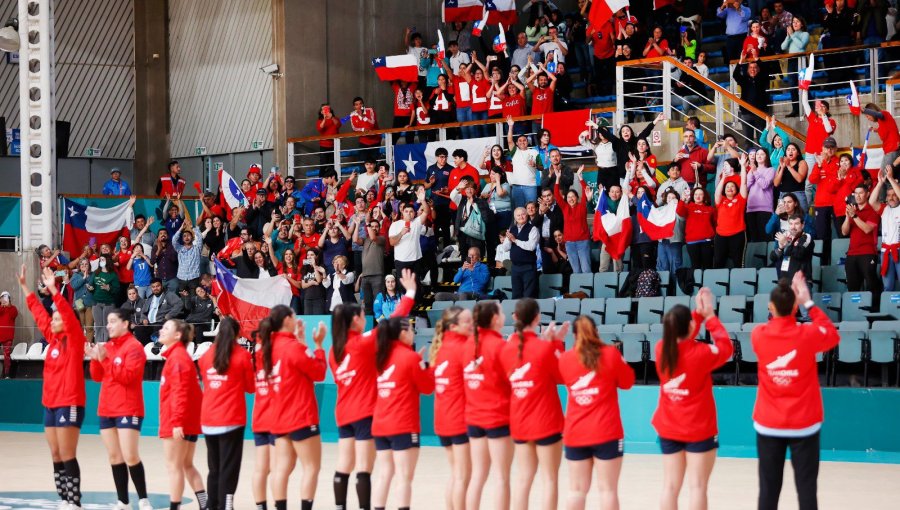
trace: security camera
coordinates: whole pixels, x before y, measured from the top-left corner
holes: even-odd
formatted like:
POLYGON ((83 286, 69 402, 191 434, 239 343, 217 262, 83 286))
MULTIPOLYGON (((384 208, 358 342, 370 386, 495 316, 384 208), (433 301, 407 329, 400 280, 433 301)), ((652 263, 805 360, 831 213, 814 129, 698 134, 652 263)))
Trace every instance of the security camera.
POLYGON ((260 70, 269 75, 277 75, 279 72, 279 65, 274 63, 261 67, 260 70))

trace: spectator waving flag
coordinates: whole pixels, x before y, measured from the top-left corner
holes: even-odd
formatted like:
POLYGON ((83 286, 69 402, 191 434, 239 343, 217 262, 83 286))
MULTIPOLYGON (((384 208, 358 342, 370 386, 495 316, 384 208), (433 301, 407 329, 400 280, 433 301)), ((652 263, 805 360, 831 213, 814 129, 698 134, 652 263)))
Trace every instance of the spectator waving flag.
POLYGON ((493 45, 493 51, 498 54, 502 52, 503 54, 508 56, 507 53, 507 43, 504 31, 502 25, 498 25, 499 30, 499 34, 494 38, 493 45))
POLYGON ((676 221, 677 202, 668 203, 660 207, 654 207, 651 202, 647 194, 645 192, 637 202, 637 220, 643 232, 652 240, 656 241, 671 238, 673 234, 676 221))
POLYGON ((232 209, 246 205, 248 202, 240 187, 232 177, 232 176, 223 170, 219 170, 219 175, 220 199, 221 205, 226 212, 228 219, 231 220, 232 216, 232 209))
POLYGON ((99 245, 104 243, 113 246, 117 244, 118 237, 132 227, 134 215, 131 202, 127 201, 110 208, 83 205, 69 199, 64 199, 63 204, 64 224, 63 249, 74 255, 80 254, 85 246, 89 244, 99 245))
POLYGON ((808 58, 809 60, 808 65, 804 72, 800 75, 799 80, 798 88, 801 90, 808 90, 811 84, 813 78, 815 57, 811 53, 808 58))
POLYGON ((593 237, 604 244, 611 258, 615 260, 621 260, 625 251, 630 245, 632 234, 632 229, 628 201, 623 196, 618 202, 615 212, 609 211, 610 200, 605 189, 601 189, 594 218, 593 237))
POLYGON ((417 82, 418 78, 418 66, 419 62, 415 56, 408 54, 402 55, 376 57, 372 59, 372 65, 381 81, 394 81, 417 82))
POLYGON ((284 278, 279 277, 275 278, 257 279, 239 278, 232 274, 219 260, 215 260, 216 272, 216 280, 213 290, 213 294, 217 300, 217 304, 222 313, 234 317, 241 325, 241 333, 249 339, 251 332, 257 329, 259 321, 267 316, 272 308, 278 305, 289 305, 292 297, 290 283, 284 278))
POLYGON ((437 32, 438 37, 437 52, 435 58, 436 62, 441 71, 441 73, 445 73, 443 62, 446 56, 446 52, 444 40, 442 34, 439 29, 437 32))
POLYGON ((542 127, 550 131, 552 143, 560 148, 565 147, 572 147, 580 145, 579 138, 580 133, 585 130, 585 124, 591 117, 590 109, 576 110, 543 114, 541 119, 542 127))
MULTIPOLYGON (((515 4, 515 0, 485 0, 484 5, 485 10, 489 13, 488 19, 488 23, 495 24, 500 24, 505 27, 509 27, 517 22, 517 14, 515 4)), ((503 31, 501 27, 501 32, 503 31)))
POLYGON ((555 74, 557 70, 558 62, 557 52, 553 50, 552 55, 552 60, 546 64, 546 69, 548 73, 555 74))
POLYGON ((850 112, 854 115, 858 116, 861 115, 861 111, 860 102, 857 90, 854 83, 851 79, 850 83, 850 87, 851 93, 847 96, 847 100, 849 107, 850 112))
POLYGON ((442 15, 443 21, 448 23, 458 21, 471 21, 480 19, 484 9, 483 3, 479 0, 444 0, 443 4, 442 15))
POLYGON ((485 26, 486 26, 488 17, 489 17, 489 12, 486 10, 483 11, 483 16, 480 20, 476 21, 473 25, 472 31, 472 35, 476 37, 480 37, 485 26))
POLYGON ((608 22, 612 19, 616 12, 629 6, 629 0, 596 0, 592 3, 589 15, 589 22, 592 27, 599 27, 608 22))

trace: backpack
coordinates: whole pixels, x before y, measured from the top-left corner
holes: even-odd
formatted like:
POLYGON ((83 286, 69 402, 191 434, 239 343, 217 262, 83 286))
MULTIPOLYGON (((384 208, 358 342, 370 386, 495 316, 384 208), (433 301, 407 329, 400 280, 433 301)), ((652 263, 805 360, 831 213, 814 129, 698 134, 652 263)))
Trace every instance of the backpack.
POLYGON ((647 297, 656 297, 661 296, 661 280, 657 271, 650 269, 646 269, 638 275, 635 285, 634 297, 638 298, 647 297))

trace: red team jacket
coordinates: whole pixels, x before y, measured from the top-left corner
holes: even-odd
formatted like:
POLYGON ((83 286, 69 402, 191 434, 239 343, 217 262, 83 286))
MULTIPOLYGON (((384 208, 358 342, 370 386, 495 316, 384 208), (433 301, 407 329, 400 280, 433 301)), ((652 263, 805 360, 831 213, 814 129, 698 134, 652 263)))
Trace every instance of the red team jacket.
POLYGON ((269 379, 266 375, 264 369, 261 344, 257 343, 255 347, 254 366, 255 397, 254 398, 251 426, 254 433, 269 433, 271 430, 273 417, 269 410, 271 406, 272 396, 270 390, 269 379))
MULTIPOLYGON (((363 334, 348 330, 344 351, 344 356, 340 363, 337 362, 333 348, 329 354, 329 363, 337 388, 337 400, 335 406, 336 425, 343 426, 373 416, 377 397, 375 359, 377 328, 363 334)), ((390 317, 402 317, 408 315, 414 305, 414 298, 404 295, 390 317)))
POLYGON ((827 351, 838 345, 840 338, 832 322, 820 308, 814 306, 808 309, 812 324, 798 324, 793 316, 773 318, 768 323, 756 327, 751 334, 753 349, 758 359, 758 388, 753 417, 755 423, 768 428, 794 430, 808 428, 823 421, 823 404, 817 373, 816 354, 827 351))
MULTIPOLYGON (((717 425, 716 408, 712 390, 711 372, 726 363, 733 353, 732 341, 717 317, 712 317, 706 321, 706 327, 714 340, 714 344, 701 343, 692 339, 683 341, 678 344, 678 360, 671 376, 662 373, 659 366, 662 349, 662 341, 656 344, 657 371, 660 381, 660 393, 658 407, 652 419, 652 423, 659 436, 666 439, 683 442, 698 442, 717 435, 717 425)), ((695 321, 698 325, 702 319, 695 314, 695 321)))
POLYGON ((523 332, 525 339, 521 360, 518 355, 519 343, 519 335, 515 333, 511 335, 501 351, 500 357, 501 363, 511 385, 510 422, 511 437, 521 441, 532 441, 546 438, 563 432, 564 422, 557 386, 563 382, 559 369, 557 356, 563 349, 562 342, 543 341, 532 331, 523 332))
POLYGON ((272 335, 272 360, 273 366, 268 383, 272 393, 268 411, 271 426, 268 431, 277 435, 285 434, 310 426, 319 424, 318 408, 314 392, 314 383, 324 381, 327 366, 323 349, 316 349, 312 355, 308 354, 306 345, 300 343, 292 333, 277 332, 272 335))
POLYGON ((467 424, 489 429, 509 425, 510 389, 509 381, 500 361, 501 350, 505 347, 505 342, 499 332, 489 329, 479 328, 478 333, 480 347, 478 358, 475 357, 475 337, 469 337, 460 353, 463 373, 465 400, 465 420, 467 424))
POLYGON ((58 293, 53 297, 53 301, 62 317, 65 330, 60 334, 53 334, 50 327, 51 318, 34 293, 29 293, 26 299, 26 303, 34 317, 38 328, 48 342, 43 371, 43 386, 42 405, 48 408, 75 406, 85 406, 85 382, 83 366, 85 339, 81 325, 70 304, 58 293))
POLYGON ((372 435, 382 437, 420 432, 420 417, 419 394, 431 394, 434 390, 434 376, 430 369, 425 368, 419 355, 410 346, 394 340, 385 370, 377 375, 377 399, 373 416, 372 435))
POLYGON ((101 384, 97 414, 101 417, 144 416, 144 406, 142 386, 143 374, 146 358, 142 344, 129 333, 116 338, 112 338, 105 344, 106 356, 102 361, 91 360, 90 373, 92 380, 101 384))
POLYGON ((462 361, 463 353, 467 337, 452 331, 446 331, 443 335, 441 345, 434 362, 434 432, 440 436, 454 436, 466 433, 465 408, 466 404, 463 380, 463 369, 466 365, 462 361))
POLYGON ((183 344, 178 342, 167 348, 161 355, 167 359, 164 364, 160 381, 160 415, 159 438, 172 438, 172 429, 176 427, 182 427, 184 435, 197 435, 201 434, 200 415, 196 410, 200 407, 203 396, 199 384, 196 368, 190 355, 183 344))
POLYGON ((255 379, 250 354, 244 349, 237 345, 233 345, 227 372, 223 374, 218 373, 214 367, 216 345, 214 344, 198 361, 204 389, 201 411, 201 423, 206 426, 215 427, 242 426, 246 425, 246 403, 244 393, 255 393, 255 379))
POLYGON ((559 369, 568 391, 564 435, 564 445, 572 447, 579 447, 596 445, 624 438, 624 433, 619 408, 617 388, 628 389, 633 386, 635 379, 634 371, 626 362, 616 347, 607 345, 601 348, 596 370, 589 370, 582 364, 577 350, 573 349, 562 354, 559 360, 559 369))

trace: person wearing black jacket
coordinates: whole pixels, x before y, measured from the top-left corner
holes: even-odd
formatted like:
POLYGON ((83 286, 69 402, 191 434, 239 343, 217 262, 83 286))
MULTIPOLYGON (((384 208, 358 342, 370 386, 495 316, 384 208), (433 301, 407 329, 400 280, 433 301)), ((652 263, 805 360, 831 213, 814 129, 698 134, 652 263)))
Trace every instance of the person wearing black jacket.
POLYGON ((264 238, 263 227, 266 223, 270 222, 274 208, 274 203, 266 201, 267 192, 263 189, 259 189, 253 201, 247 210, 245 220, 249 231, 254 239, 260 240, 264 238))
POLYGON ((616 149, 616 155, 618 171, 624 176, 626 171, 626 164, 630 161, 629 154, 633 154, 638 155, 637 146, 638 139, 649 139, 653 130, 657 124, 665 119, 665 115, 661 112, 652 122, 647 124, 639 134, 635 134, 632 127, 627 124, 623 125, 619 130, 618 138, 621 142, 616 149))
POLYGON ((805 276, 811 274, 811 264, 814 247, 813 239, 809 234, 804 232, 804 217, 799 214, 794 214, 789 219, 789 229, 787 233, 779 232, 775 234, 777 245, 770 255, 770 259, 775 265, 779 279, 786 278, 790 281, 798 271, 802 271, 805 276))
MULTIPOLYGON (((741 88, 741 100, 768 115, 770 99, 768 90, 770 81, 770 74, 767 67, 758 62, 745 63, 743 54, 740 61, 734 69, 732 78, 741 88)), ((744 136, 752 141, 758 140, 759 134, 766 128, 765 119, 742 107, 739 116, 742 121, 742 131, 744 136)))
POLYGON ((215 315, 216 306, 206 290, 202 286, 198 286, 195 290, 195 295, 184 299, 185 307, 188 314, 184 321, 194 326, 195 339, 202 342, 202 333, 211 330, 211 322, 215 315))
MULTIPOLYGON (((565 195, 574 182, 574 172, 571 167, 562 163, 562 156, 560 150, 555 148, 550 150, 549 155, 550 166, 543 173, 543 177, 541 181, 541 189, 552 189, 558 181, 561 194, 565 195)), ((576 186, 575 190, 581 200, 581 189, 576 186)))
POLYGON ((257 278, 258 274, 258 270, 253 262, 254 255, 257 250, 257 246, 255 242, 250 239, 243 244, 240 255, 230 258, 236 270, 236 276, 239 278, 257 278))
POLYGON ((457 212, 454 225, 459 247, 459 254, 467 253, 471 247, 477 247, 481 252, 485 252, 485 241, 488 224, 493 221, 494 215, 486 201, 479 196, 474 182, 469 177, 463 177, 457 189, 452 191, 450 197, 453 202, 457 203, 457 212), (462 231, 476 206, 483 222, 482 235, 481 239, 468 235, 462 231))
POLYGON ((538 204, 539 208, 533 224, 538 230, 541 245, 541 249, 547 246, 547 242, 551 241, 555 231, 564 229, 564 219, 561 209, 557 204, 553 195, 552 188, 542 188, 538 204))

